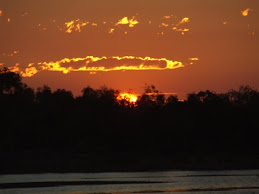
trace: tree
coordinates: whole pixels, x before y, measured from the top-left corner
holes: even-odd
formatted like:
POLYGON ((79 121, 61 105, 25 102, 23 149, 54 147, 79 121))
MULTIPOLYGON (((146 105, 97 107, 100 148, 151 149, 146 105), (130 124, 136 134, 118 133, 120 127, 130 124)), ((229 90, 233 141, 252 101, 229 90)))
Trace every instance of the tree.
POLYGON ((241 85, 238 90, 239 91, 233 90, 228 91, 229 101, 235 104, 243 105, 248 104, 252 104, 257 102, 258 96, 258 92, 254 89, 247 85, 241 85))
POLYGON ((211 90, 207 90, 205 91, 201 91, 198 93, 197 94, 195 93, 188 94, 188 102, 192 103, 193 104, 201 103, 208 104, 219 104, 221 101, 221 97, 214 92, 210 91, 211 90))
POLYGON ((20 105, 24 104, 25 105, 28 103, 33 103, 34 101, 34 91, 33 89, 28 87, 26 84, 22 83, 20 74, 19 74, 12 72, 7 68, 3 68, 2 71, 0 68, 0 98, 1 96, 3 101, 5 98, 5 102, 10 102, 16 105, 20 105))
POLYGON ((54 103, 59 106, 61 107, 65 107, 70 105, 72 104, 74 99, 73 96, 73 95, 71 91, 67 91, 64 89, 56 89, 58 90, 54 91, 52 95, 54 103))
POLYGON ((47 104, 51 103, 52 92, 50 87, 46 85, 42 85, 44 86, 42 87, 37 88, 36 98, 36 102, 40 104, 47 104))
POLYGON ((143 95, 141 96, 139 101, 138 104, 141 107, 161 107, 163 106, 165 102, 165 98, 164 94, 159 93, 159 92, 154 85, 149 85, 151 86, 146 85, 143 95))
POLYGON ((167 104, 174 104, 178 103, 178 97, 175 95, 170 95, 167 99, 167 104))
POLYGON ((24 85, 23 84, 21 81, 21 76, 19 74, 12 72, 7 68, 3 68, 5 69, 0 70, 0 95, 10 95, 14 94, 22 89, 24 85))

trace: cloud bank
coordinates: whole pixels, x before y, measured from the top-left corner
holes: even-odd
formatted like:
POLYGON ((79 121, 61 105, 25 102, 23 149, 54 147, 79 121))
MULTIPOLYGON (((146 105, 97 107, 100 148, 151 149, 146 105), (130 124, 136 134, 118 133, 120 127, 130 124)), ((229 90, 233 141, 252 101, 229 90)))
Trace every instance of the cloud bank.
MULTIPOLYGON (((170 70, 180 68, 185 66, 183 62, 170 60, 165 58, 140 57, 130 56, 122 56, 124 57, 117 56, 105 57, 107 56, 99 57, 91 56, 87 56, 82 58, 64 58, 58 61, 54 61, 34 63, 30 63, 24 68, 20 67, 20 64, 18 63, 14 66, 9 68, 14 72, 20 73, 22 77, 31 77, 40 72, 41 71, 52 71, 61 72, 65 74, 72 72, 82 71, 89 72, 94 75, 97 72, 122 71, 127 71, 132 70, 136 71, 151 70, 170 70)), ((195 60, 199 60, 196 57, 195 60)))

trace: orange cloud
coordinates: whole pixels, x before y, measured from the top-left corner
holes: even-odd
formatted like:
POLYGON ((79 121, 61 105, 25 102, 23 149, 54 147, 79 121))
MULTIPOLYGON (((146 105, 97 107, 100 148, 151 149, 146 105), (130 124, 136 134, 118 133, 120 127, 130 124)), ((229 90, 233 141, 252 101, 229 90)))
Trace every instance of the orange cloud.
POLYGON ((170 25, 166 23, 162 23, 161 26, 166 27, 168 27, 170 25))
POLYGON ((129 17, 124 17, 115 24, 115 26, 120 25, 129 25, 129 27, 133 27, 137 24, 139 23, 135 18, 135 16, 134 16, 130 19, 127 18, 129 17))
POLYGON ((163 16, 164 19, 170 19, 172 17, 169 15, 167 16, 163 16))
POLYGON ((193 65, 195 61, 199 61, 200 59, 196 57, 191 58, 187 59, 191 62, 188 64, 193 65))
POLYGON ((36 63, 31 63, 24 68, 20 68, 18 63, 13 67, 11 67, 12 71, 20 73, 23 77, 32 77, 37 73, 41 71, 55 71, 62 72, 65 74, 72 72, 81 71, 91 72, 89 73, 94 74, 97 72, 121 71, 132 70, 138 71, 139 70, 170 70, 178 68, 184 67, 183 63, 179 61, 175 61, 164 58, 141 57, 129 56, 118 57, 120 56, 105 57, 105 56, 101 57, 87 56, 82 58, 65 58, 58 61, 42 62, 36 63))
POLYGON ((247 9, 241 11, 242 16, 248 16, 249 12, 253 10, 251 8, 247 8, 247 9))
POLYGON ((1 9, 0 11, 0 16, 4 15, 3 14, 3 11, 1 9))
POLYGON ((21 16, 23 17, 28 15, 29 13, 28 12, 24 12, 21 16))
POLYGON ((181 28, 173 27, 172 30, 177 32, 181 32, 182 35, 186 34, 185 33, 185 32, 189 32, 191 30, 187 28, 181 28))
POLYGON ((21 51, 16 50, 10 53, 2 53, 2 57, 3 56, 11 57, 19 53, 21 51))
POLYGON ((183 28, 177 27, 183 24, 191 22, 189 21, 191 20, 187 17, 184 17, 182 20, 175 25, 173 25, 174 27, 173 26, 172 30, 177 32, 181 32, 182 35, 186 34, 185 33, 190 31, 190 29, 188 28, 183 28))
POLYGON ((191 20, 187 17, 185 17, 175 26, 178 26, 185 23, 189 23, 190 21, 191 20))
POLYGON ((64 32, 68 33, 72 33, 74 31, 81 32, 81 28, 87 25, 88 24, 90 23, 86 21, 84 22, 80 21, 80 19, 75 19, 77 20, 73 20, 65 23, 66 31, 64 32))
POLYGON ((113 28, 109 29, 108 33, 110 33, 110 34, 114 32, 114 30, 116 29, 113 28))
POLYGON ((192 58, 187 59, 193 61, 198 61, 200 59, 196 57, 192 58))

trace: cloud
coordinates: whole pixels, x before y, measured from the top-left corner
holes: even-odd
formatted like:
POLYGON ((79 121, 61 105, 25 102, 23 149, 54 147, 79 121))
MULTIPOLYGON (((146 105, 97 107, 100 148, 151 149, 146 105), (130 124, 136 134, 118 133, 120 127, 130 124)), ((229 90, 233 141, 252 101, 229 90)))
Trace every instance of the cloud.
POLYGON ((27 12, 25 12, 21 14, 22 17, 26 16, 30 13, 27 12))
POLYGON ((251 8, 247 8, 247 9, 241 11, 242 16, 246 16, 244 17, 248 16, 249 12, 253 10, 251 8))
POLYGON ((189 58, 188 60, 194 61, 198 61, 200 59, 196 57, 192 57, 194 58, 189 58))
POLYGON ((115 26, 122 25, 129 25, 129 27, 133 27, 137 24, 139 23, 135 18, 135 16, 134 16, 130 19, 127 18, 129 17, 124 17, 115 24, 115 26))
MULTIPOLYGON (((120 25, 124 25, 129 27, 130 28, 134 28, 137 24, 141 24, 140 23, 136 18, 136 16, 132 16, 131 18, 125 16, 118 20, 117 22, 113 21, 107 22, 109 21, 103 21, 99 23, 96 23, 96 21, 91 22, 79 19, 72 20, 67 22, 66 21, 62 28, 58 25, 57 24, 57 28, 62 31, 65 31, 65 33, 81 32, 83 28, 87 26, 92 26, 99 30, 97 31, 104 30, 106 33, 115 35, 114 31, 118 32, 123 33, 126 35, 131 32, 129 31, 121 31, 123 30, 119 28, 120 25)), ((183 35, 185 35, 185 33, 190 31, 190 29, 185 26, 186 27, 181 26, 187 23, 190 23, 190 19, 189 17, 185 17, 183 18, 179 21, 174 21, 177 19, 176 16, 170 15, 166 15, 168 16, 164 16, 161 18, 167 21, 163 22, 156 27, 161 28, 171 28, 174 32, 179 32, 183 35)), ((166 33, 164 32, 158 31, 157 34, 159 35, 163 35, 166 33)), ((147 24, 153 24, 153 21, 149 20, 147 24)), ((42 29, 46 31, 46 28, 42 29)))
POLYGON ((66 30, 64 31, 67 33, 72 33, 74 31, 81 32, 81 28, 87 25, 88 24, 90 23, 87 21, 80 21, 80 19, 75 19, 77 20, 73 20, 65 23, 66 30))
POLYGON ((186 34, 185 33, 190 31, 190 29, 188 28, 180 28, 179 26, 186 23, 189 23, 190 21, 189 17, 185 17, 173 27, 172 30, 177 32, 181 32, 182 35, 186 34))
POLYGON ((16 51, 13 51, 9 53, 2 53, 2 57, 3 56, 11 57, 19 53, 21 51, 18 50, 14 50, 16 51))
MULTIPOLYGON (((162 28, 166 28, 170 27, 173 31, 178 32, 179 32, 183 35, 185 35, 185 33, 190 31, 190 29, 186 27, 182 27, 183 24, 188 23, 190 22, 190 18, 188 17, 184 17, 184 18, 180 20, 180 21, 175 24, 176 23, 171 23, 171 24, 167 22, 168 23, 162 22, 159 26, 159 28, 164 27, 162 28)), ((166 19, 168 20, 172 17, 170 16, 164 16, 163 19, 166 19)), ((164 35, 164 32, 159 32, 156 34, 160 35, 164 35)))
POLYGON ((1 9, 0 11, 0 16, 4 15, 3 14, 3 11, 1 9))
POLYGON ((187 17, 185 17, 175 26, 177 26, 181 25, 185 23, 189 23, 190 21, 191 20, 187 17))
POLYGON ((28 64, 26 68, 21 68, 18 63, 13 67, 9 67, 13 72, 17 72, 21 74, 21 76, 26 77, 31 77, 41 71, 51 71, 62 72, 65 74, 72 72, 82 71, 89 72, 94 75, 97 72, 122 71, 135 70, 133 71, 156 70, 170 70, 179 68, 184 67, 183 63, 179 61, 175 61, 164 58, 141 57, 129 56, 125 56, 121 57, 117 56, 105 57, 107 56, 99 57, 91 56, 87 56, 82 58, 64 58, 58 61, 42 62, 36 63, 32 63, 28 64))
POLYGON ((110 28, 108 32, 108 33, 112 34, 113 33, 115 29, 114 28, 110 28))
POLYGON ((170 19, 171 17, 171 15, 166 15, 168 16, 163 16, 163 19, 170 19))

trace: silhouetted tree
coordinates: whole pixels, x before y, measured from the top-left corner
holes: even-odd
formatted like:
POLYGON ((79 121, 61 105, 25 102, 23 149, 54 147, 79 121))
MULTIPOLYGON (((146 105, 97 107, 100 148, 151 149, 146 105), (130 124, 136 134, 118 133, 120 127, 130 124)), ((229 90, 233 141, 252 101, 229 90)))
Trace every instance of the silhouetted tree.
POLYGON ((93 105, 97 103, 98 101, 98 97, 99 99, 97 91, 92 88, 89 86, 88 86, 82 90, 82 96, 77 98, 77 100, 80 100, 87 104, 89 104, 93 105))
POLYGON ((0 95, 12 95, 19 91, 21 91, 25 85, 21 82, 21 76, 19 74, 12 72, 7 68, 3 68, 5 69, 0 70, 0 95))
POLYGON ((34 93, 33 89, 28 87, 26 84, 22 83, 20 74, 19 74, 12 72, 7 68, 3 68, 2 71, 0 68, 0 98, 5 101, 5 104, 9 102, 18 106, 24 105, 25 107, 29 102, 30 104, 34 102, 34 93))
POLYGON ((144 91, 144 92, 140 98, 139 102, 138 100, 138 105, 141 107, 151 108, 158 107, 162 107, 165 103, 165 96, 164 94, 160 94, 159 92, 154 85, 146 85, 144 91))
POLYGON ((229 98, 230 102, 234 103, 235 104, 243 105, 248 104, 255 104, 258 99, 258 92, 249 86, 247 85, 241 85, 238 91, 234 90, 230 90, 228 93, 229 98))
POLYGON ((178 103, 178 97, 175 95, 170 95, 167 99, 167 104, 174 104, 178 103))
POLYGON ((194 93, 191 93, 187 94, 187 99, 188 103, 193 104, 197 104, 201 102, 200 99, 200 98, 197 94, 193 92, 194 93))
POLYGON ((71 104, 74 98, 73 99, 73 95, 71 91, 67 91, 64 89, 57 89, 57 90, 53 92, 53 95, 52 93, 55 103, 60 103, 58 104, 64 105, 71 104))
POLYGON ((50 87, 46 85, 42 85, 44 86, 42 87, 37 88, 36 97, 36 102, 40 104, 51 104, 52 102, 52 92, 50 87))

